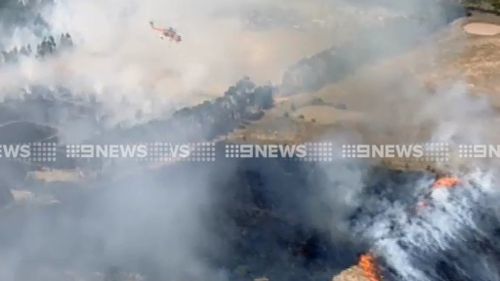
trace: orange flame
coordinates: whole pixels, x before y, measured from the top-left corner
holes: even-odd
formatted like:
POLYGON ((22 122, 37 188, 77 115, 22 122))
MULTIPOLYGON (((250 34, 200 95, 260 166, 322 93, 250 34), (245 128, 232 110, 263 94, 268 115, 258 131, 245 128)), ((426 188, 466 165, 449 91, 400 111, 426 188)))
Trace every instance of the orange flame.
POLYGON ((374 257, 372 254, 368 253, 361 256, 358 265, 362 270, 364 274, 365 277, 370 281, 382 281, 378 266, 374 257))
POLYGON ((437 189, 442 188, 450 189, 454 188, 460 184, 461 182, 458 178, 452 177, 445 177, 439 179, 433 184, 433 188, 437 189))

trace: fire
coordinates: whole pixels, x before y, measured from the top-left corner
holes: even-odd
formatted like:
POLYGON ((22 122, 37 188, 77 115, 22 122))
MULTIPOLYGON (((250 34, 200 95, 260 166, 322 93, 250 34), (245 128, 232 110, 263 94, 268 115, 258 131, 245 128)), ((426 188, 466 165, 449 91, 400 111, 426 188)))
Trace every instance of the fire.
POLYGON ((433 188, 437 189, 442 188, 450 189, 454 188, 460 184, 461 182, 458 178, 454 177, 445 177, 439 179, 433 184, 433 188))
POLYGON ((378 266, 374 257, 372 254, 368 253, 361 256, 358 265, 362 270, 364 274, 365 277, 370 281, 382 281, 378 266))

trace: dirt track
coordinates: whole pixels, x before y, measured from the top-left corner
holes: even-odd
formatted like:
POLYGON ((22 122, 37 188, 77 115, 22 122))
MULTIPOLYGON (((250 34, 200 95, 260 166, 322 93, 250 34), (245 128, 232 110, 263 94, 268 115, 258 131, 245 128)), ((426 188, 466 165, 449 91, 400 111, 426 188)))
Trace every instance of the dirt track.
POLYGON ((478 22, 472 22, 465 25, 464 24, 464 28, 465 32, 470 33, 468 34, 487 36, 492 36, 500 34, 500 25, 490 23, 478 22))

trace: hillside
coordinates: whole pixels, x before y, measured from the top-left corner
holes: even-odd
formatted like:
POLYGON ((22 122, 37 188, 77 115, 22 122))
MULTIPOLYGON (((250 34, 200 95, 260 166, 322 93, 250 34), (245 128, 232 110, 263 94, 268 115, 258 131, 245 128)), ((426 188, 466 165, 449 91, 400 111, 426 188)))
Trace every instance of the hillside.
MULTIPOLYGON (((264 139, 276 141, 298 142, 341 135, 350 135, 354 129, 357 135, 357 141, 373 143, 416 141, 428 141, 437 125, 433 120, 414 119, 419 118, 418 106, 437 109, 450 92, 469 92, 478 97, 489 100, 494 107, 493 112, 500 106, 500 88, 498 72, 500 57, 496 51, 500 46, 499 36, 476 36, 465 33, 462 27, 470 22, 481 21, 494 22, 500 20, 492 16, 477 14, 469 18, 457 21, 401 54, 393 54, 385 59, 372 61, 351 70, 351 74, 336 78, 324 86, 309 87, 309 91, 277 98, 277 106, 268 112, 262 120, 253 123, 229 136, 233 140, 260 141, 264 139), (398 120, 393 119, 394 115, 401 116, 398 120), (387 105, 391 105, 391 109, 387 111, 387 105)), ((388 162, 396 167, 412 166, 425 168, 428 164, 394 159, 388 162)), ((358 49, 336 49, 339 58, 358 57, 350 54, 358 49)), ((496 125, 498 115, 485 113, 487 117, 472 122, 471 126, 477 122, 491 122, 496 125)), ((490 138, 499 140, 500 136, 483 131, 490 138)), ((449 112, 446 116, 455 116, 459 113, 449 112)), ((333 69, 342 65, 332 63, 333 69)), ((460 103, 467 102, 465 95, 460 103)), ((464 106, 458 103, 457 107, 464 106)), ((476 110, 471 108, 465 110, 476 110)))

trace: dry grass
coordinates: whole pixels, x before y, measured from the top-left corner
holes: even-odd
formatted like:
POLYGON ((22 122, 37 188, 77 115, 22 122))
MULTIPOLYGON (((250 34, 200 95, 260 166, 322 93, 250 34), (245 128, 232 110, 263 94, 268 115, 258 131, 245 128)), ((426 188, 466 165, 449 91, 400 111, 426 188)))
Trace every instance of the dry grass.
MULTIPOLYGON (((479 36, 467 34, 462 27, 471 22, 500 22, 500 18, 489 15, 476 15, 470 18, 457 21, 448 28, 436 34, 431 41, 415 48, 405 54, 363 67, 346 79, 330 85, 314 93, 300 94, 295 96, 278 98, 276 107, 269 111, 262 120, 248 125, 243 129, 227 137, 229 141, 244 140, 248 142, 256 141, 260 142, 265 141, 294 143, 322 138, 326 135, 332 136, 355 131, 366 143, 396 143, 411 140, 415 142, 428 140, 432 130, 420 124, 420 127, 389 127, 382 130, 373 127, 374 112, 378 114, 387 114, 386 120, 396 120, 405 115, 404 109, 393 108, 389 103, 378 111, 373 106, 382 93, 402 91, 410 87, 417 92, 430 95, 436 94, 457 81, 461 81, 472 94, 487 96, 494 106, 500 106, 500 45, 500 36, 479 36), (346 104, 347 110, 338 110, 330 104, 346 104), (314 99, 320 99, 328 105, 312 105, 314 99), (412 84, 401 84, 401 80, 409 80, 412 84)), ((437 167, 427 163, 389 159, 383 164, 399 169, 431 170, 436 171, 446 169, 446 167, 437 167)), ((485 124, 497 124, 498 119, 485 120, 485 124)))

